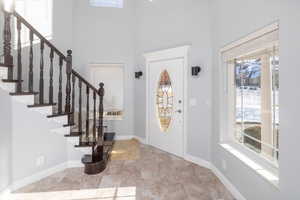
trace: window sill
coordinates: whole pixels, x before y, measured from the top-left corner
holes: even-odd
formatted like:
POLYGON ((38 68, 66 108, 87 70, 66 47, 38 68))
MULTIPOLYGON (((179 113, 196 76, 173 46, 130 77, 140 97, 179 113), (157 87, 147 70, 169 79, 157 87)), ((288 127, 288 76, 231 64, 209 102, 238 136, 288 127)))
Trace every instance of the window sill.
POLYGON ((228 143, 220 143, 220 146, 227 151, 232 154, 248 167, 253 170, 264 179, 269 183, 270 183, 278 189, 279 189, 279 179, 278 175, 276 175, 269 170, 268 171, 267 167, 262 167, 264 166, 257 162, 256 162, 245 154, 240 151, 232 145, 228 143))

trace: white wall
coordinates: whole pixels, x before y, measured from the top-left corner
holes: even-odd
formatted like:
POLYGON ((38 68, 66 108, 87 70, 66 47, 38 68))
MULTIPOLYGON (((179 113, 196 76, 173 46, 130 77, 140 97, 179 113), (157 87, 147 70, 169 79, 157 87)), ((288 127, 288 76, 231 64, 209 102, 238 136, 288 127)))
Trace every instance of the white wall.
POLYGON ((300 158, 296 155, 300 150, 298 141, 300 140, 298 124, 299 106, 300 95, 294 89, 298 83, 299 77, 299 64, 298 54, 300 47, 300 42, 299 38, 300 32, 299 23, 300 15, 298 11, 300 7, 300 2, 295 0, 282 1, 278 0, 257 0, 247 1, 229 0, 225 1, 219 0, 214 0, 211 5, 212 16, 213 20, 212 24, 213 42, 213 71, 212 75, 213 91, 213 115, 212 119, 213 123, 212 156, 212 161, 248 200, 280 200, 285 199, 292 200, 296 200, 300 199, 300 194, 297 182, 300 178, 299 170, 300 168, 300 158), (279 163, 280 185, 279 189, 270 184, 232 155, 221 148, 218 144, 221 130, 220 125, 220 121, 221 111, 219 106, 221 102, 220 93, 223 88, 219 62, 218 52, 221 47, 277 20, 279 20, 280 26, 280 158, 279 163), (227 170, 222 170, 222 160, 227 161, 227 170))
POLYGON ((1 157, 0 166, 0 192, 5 189, 5 188, 11 184, 12 176, 11 167, 11 158, 12 154, 11 150, 12 134, 11 135, 12 129, 12 115, 11 111, 12 107, 11 103, 10 98, 6 93, 6 92, 1 89, 0 90, 0 94, 1 98, 0 103, 0 125, 1 129, 0 134, 0 159, 1 157))
POLYGON ((51 132, 52 129, 59 128, 63 125, 49 120, 46 116, 27 108, 26 104, 11 100, 12 104, 12 175, 12 181, 15 182, 22 179, 42 171, 66 162, 67 160, 67 148, 66 139, 62 135, 51 132), (44 155, 45 163, 39 167, 36 164, 37 158, 44 155))
POLYGON ((135 36, 134 21, 135 12, 134 5, 134 1, 130 0, 124 0, 124 9, 113 8, 89 7, 89 1, 75 0, 73 2, 73 41, 72 41, 74 53, 74 67, 86 77, 89 78, 88 67, 87 69, 89 63, 124 63, 124 106, 124 119, 120 121, 115 121, 115 130, 117 135, 134 135, 134 87, 133 83, 134 71, 134 40, 135 36))
MULTIPOLYGON (((210 153, 211 109, 210 105, 211 99, 211 54, 210 33, 209 0, 157 0, 151 2, 147 0, 136 1, 136 18, 137 28, 136 55, 137 65, 136 69, 145 72, 145 64, 143 58, 143 53, 183 45, 191 45, 191 62, 188 70, 191 71, 190 66, 200 65, 203 70, 198 78, 194 78, 188 75, 188 92, 189 99, 194 98, 197 100, 197 106, 189 108, 188 130, 187 134, 188 138, 188 153, 206 160, 210 160, 210 153)), ((145 74, 141 79, 135 80, 135 97, 136 101, 135 118, 135 134, 141 137, 145 137, 145 98, 146 93, 145 88, 145 74)))

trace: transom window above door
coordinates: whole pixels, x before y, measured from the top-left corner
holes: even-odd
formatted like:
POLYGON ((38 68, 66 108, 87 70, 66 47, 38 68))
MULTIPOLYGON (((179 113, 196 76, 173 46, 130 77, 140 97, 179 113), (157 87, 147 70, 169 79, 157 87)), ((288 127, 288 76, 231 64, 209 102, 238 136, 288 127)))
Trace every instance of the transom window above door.
POLYGON ((94 7, 108 7, 119 8, 123 8, 123 0, 90 0, 90 5, 94 7))

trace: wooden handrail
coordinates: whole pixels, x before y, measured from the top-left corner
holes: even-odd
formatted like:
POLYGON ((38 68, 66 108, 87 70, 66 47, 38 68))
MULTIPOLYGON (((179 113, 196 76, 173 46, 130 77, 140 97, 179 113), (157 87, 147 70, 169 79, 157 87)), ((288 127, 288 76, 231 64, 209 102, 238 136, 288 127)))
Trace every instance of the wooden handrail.
MULTIPOLYGON (((15 11, 14 10, 13 14, 18 20, 30 30, 34 33, 33 34, 37 36, 40 40, 44 41, 45 44, 55 52, 57 53, 59 57, 61 57, 65 62, 66 60, 66 56, 60 51, 47 39, 40 33, 28 22, 27 22, 25 18, 24 18, 19 14, 15 11)), ((90 88, 98 94, 99 93, 98 90, 85 79, 77 72, 74 70, 72 70, 72 74, 73 74, 90 88)))
POLYGON ((11 18, 15 16, 17 24, 17 55, 16 59, 17 63, 16 67, 17 80, 16 95, 31 94, 39 94, 39 102, 33 106, 52 106, 56 105, 54 95, 54 71, 58 71, 58 76, 57 109, 58 112, 51 116, 59 116, 68 115, 68 123, 64 126, 75 126, 77 121, 79 132, 75 135, 79 137, 79 145, 92 145, 92 161, 95 163, 105 163, 104 148, 103 114, 104 110, 103 102, 104 98, 104 83, 100 83, 99 88, 95 87, 73 69, 72 58, 72 51, 68 50, 66 56, 60 51, 47 39, 19 14, 15 11, 11 12, 4 12, 5 19, 3 39, 4 63, 0 63, 0 66, 8 67, 8 80, 15 81, 13 76, 14 72, 13 69, 14 65, 12 53, 11 54, 12 45, 11 18), (34 57, 35 53, 33 47, 34 34, 40 41, 39 56, 39 92, 34 92, 34 75, 36 72, 34 66, 34 57), (23 26, 29 29, 29 61, 27 66, 23 65, 24 54, 22 52, 22 40, 21 33, 23 26), (82 99, 83 89, 85 90, 86 110, 86 123, 85 130, 83 130, 82 117, 82 99), (23 70, 25 67, 29 67, 28 74, 28 92, 24 90, 22 83, 23 74, 23 70), (91 142, 89 133, 90 113, 90 100, 92 100, 92 105, 93 117, 90 119, 93 120, 93 139, 91 142), (79 110, 78 115, 78 119, 75 120, 76 96, 76 79, 78 79, 78 90, 79 88, 78 100, 79 110), (58 68, 54 69, 55 59, 58 55, 58 68), (49 88, 49 95, 45 99, 45 87, 49 88), (50 52, 45 51, 45 45, 50 48, 50 52), (49 82, 44 80, 44 76, 49 76, 49 82), (98 109, 99 114, 97 119, 97 102, 99 102, 98 109), (47 55, 50 62, 45 62, 45 58, 47 55), (49 67, 49 71, 45 71, 45 67, 49 67), (65 102, 63 102, 63 97, 65 97, 65 102), (64 72, 63 67, 65 67, 65 75, 64 72), (97 120, 100 122, 96 125, 97 120), (85 141, 82 140, 84 136, 85 141), (63 110, 63 104, 65 107, 63 110))
POLYGON ((15 11, 14 10, 13 14, 18 20, 30 30, 38 37, 39 37, 40 40, 44 41, 44 43, 52 49, 61 57, 65 60, 66 60, 66 58, 64 54, 60 51, 48 40, 40 33, 28 22, 20 15, 15 11))
POLYGON ((84 83, 90 88, 94 91, 99 95, 99 93, 98 89, 97 89, 85 79, 77 72, 74 70, 72 70, 72 73, 79 79, 84 83))

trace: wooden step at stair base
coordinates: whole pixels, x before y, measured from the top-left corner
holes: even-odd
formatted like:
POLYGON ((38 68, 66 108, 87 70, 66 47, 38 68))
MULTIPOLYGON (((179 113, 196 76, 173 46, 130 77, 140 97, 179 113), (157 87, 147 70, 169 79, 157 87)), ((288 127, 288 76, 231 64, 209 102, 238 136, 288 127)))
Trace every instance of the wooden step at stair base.
MULTIPOLYGON (((85 165, 84 172, 89 175, 93 175, 98 174, 104 171, 106 167, 106 159, 102 159, 102 160, 94 162, 93 161, 92 155, 84 155, 82 159, 82 163, 85 165)), ((102 156, 105 158, 106 158, 106 156, 102 156)))

